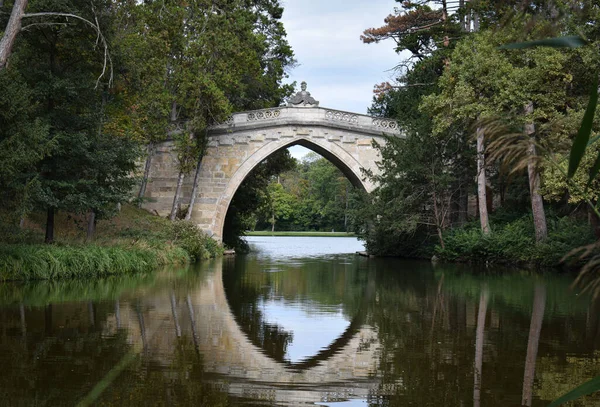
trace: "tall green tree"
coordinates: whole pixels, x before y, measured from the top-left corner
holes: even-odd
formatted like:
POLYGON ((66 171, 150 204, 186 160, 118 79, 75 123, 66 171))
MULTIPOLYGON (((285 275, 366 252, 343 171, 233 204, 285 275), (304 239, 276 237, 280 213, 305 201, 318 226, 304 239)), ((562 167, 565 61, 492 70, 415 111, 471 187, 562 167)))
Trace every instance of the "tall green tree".
MULTIPOLYGON (((223 122, 235 110, 262 108, 277 105, 292 91, 291 86, 282 86, 281 81, 286 76, 286 68, 294 62, 291 49, 285 38, 285 31, 280 20, 283 10, 276 0, 234 1, 218 1, 197 0, 190 2, 148 2, 131 4, 123 10, 123 20, 120 24, 121 52, 125 57, 128 73, 124 77, 124 84, 133 90, 124 103, 133 114, 133 120, 126 114, 120 121, 130 125, 130 129, 148 142, 148 154, 139 196, 143 198, 155 145, 168 137, 174 139, 180 173, 172 209, 172 218, 176 212, 184 177, 196 168, 193 196, 196 190, 198 170, 205 144, 206 126, 223 122)), ((193 209, 193 201, 188 210, 188 217, 193 209)))
MULTIPOLYGON (((19 37, 19 45, 13 51, 10 65, 5 71, 12 75, 19 75, 24 90, 23 95, 29 95, 37 101, 24 108, 23 114, 30 110, 46 128, 43 141, 38 145, 51 147, 42 154, 36 154, 36 146, 32 146, 32 159, 28 171, 21 171, 22 176, 35 180, 36 189, 29 194, 29 201, 47 213, 46 242, 54 241, 54 216, 57 210, 98 213, 107 211, 107 206, 115 205, 127 196, 130 185, 130 175, 136 156, 135 144, 104 132, 103 125, 107 111, 109 76, 104 76, 106 55, 104 47, 94 47, 98 34, 85 21, 95 21, 96 26, 110 27, 112 12, 110 2, 98 1, 93 2, 41 0, 29 3, 28 25, 19 37), (67 14, 78 17, 67 20, 63 16, 67 14), (49 22, 49 17, 58 19, 49 22)), ((31 127, 23 128, 30 138, 41 134, 31 127)), ((102 34, 102 42, 106 41, 106 36, 102 34)))

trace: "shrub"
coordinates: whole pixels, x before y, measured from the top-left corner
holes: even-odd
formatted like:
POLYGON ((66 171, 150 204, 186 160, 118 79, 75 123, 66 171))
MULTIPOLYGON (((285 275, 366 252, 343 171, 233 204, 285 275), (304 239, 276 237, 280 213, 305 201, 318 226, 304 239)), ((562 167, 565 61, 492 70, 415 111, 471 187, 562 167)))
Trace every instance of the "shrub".
POLYGON ((215 240, 208 236, 195 225, 190 222, 178 220, 172 223, 171 228, 171 234, 173 243, 185 250, 194 261, 210 258, 222 254, 222 248, 215 240))
POLYGON ((585 223, 567 217, 549 219, 548 224, 549 231, 547 240, 538 244, 535 242, 532 216, 526 216, 503 224, 492 224, 492 233, 486 236, 481 233, 478 223, 471 223, 462 228, 454 229, 448 232, 444 236, 445 247, 436 246, 436 252, 441 259, 451 261, 482 262, 490 262, 516 264, 531 263, 538 266, 559 266, 563 257, 573 249, 594 242, 594 237, 590 226, 585 223))

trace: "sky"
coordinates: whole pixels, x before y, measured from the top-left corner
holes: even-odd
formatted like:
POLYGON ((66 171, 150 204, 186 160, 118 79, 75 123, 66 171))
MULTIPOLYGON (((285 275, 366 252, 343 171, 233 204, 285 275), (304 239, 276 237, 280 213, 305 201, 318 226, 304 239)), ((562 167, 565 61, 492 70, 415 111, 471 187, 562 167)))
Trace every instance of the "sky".
MULTIPOLYGON (((372 101, 374 85, 386 81, 392 80, 394 76, 393 69, 401 60, 394 50, 394 43, 390 40, 375 44, 363 44, 359 37, 365 29, 384 25, 384 18, 393 12, 399 4, 393 0, 280 0, 284 10, 282 19, 286 30, 288 39, 299 65, 292 69, 287 84, 296 81, 298 91, 301 82, 306 81, 312 96, 320 102, 320 106, 340 110, 365 114, 372 101)), ((308 151, 300 146, 289 149, 296 158, 300 158, 308 151)))

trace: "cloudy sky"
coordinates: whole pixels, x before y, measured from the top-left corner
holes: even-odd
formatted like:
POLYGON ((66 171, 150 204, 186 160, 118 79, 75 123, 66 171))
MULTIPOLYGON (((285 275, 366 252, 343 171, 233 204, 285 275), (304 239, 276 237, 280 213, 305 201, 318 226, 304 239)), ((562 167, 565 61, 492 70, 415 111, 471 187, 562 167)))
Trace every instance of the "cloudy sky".
POLYGON ((382 26, 384 18, 391 13, 398 4, 393 0, 281 0, 284 10, 283 21, 288 34, 288 39, 295 53, 299 65, 290 72, 290 82, 297 81, 298 85, 303 80, 308 83, 308 91, 319 101, 321 106, 364 114, 371 103, 373 86, 378 83, 388 80, 394 75, 390 70, 400 61, 393 49, 394 44, 391 40, 376 44, 363 44, 359 37, 366 28, 382 26))
MULTIPOLYGON (((378 44, 363 44, 359 37, 365 29, 384 25, 384 18, 393 12, 398 3, 393 0, 280 0, 284 8, 283 20, 288 36, 288 40, 294 51, 299 66, 291 70, 288 82, 296 81, 298 89, 301 81, 306 81, 312 96, 320 102, 320 106, 341 110, 365 114, 372 101, 374 85, 393 78, 392 68, 398 63, 400 58, 394 51, 394 43, 388 40, 378 44)), ((295 157, 301 158, 307 151, 300 147, 294 147, 290 150, 295 157)))

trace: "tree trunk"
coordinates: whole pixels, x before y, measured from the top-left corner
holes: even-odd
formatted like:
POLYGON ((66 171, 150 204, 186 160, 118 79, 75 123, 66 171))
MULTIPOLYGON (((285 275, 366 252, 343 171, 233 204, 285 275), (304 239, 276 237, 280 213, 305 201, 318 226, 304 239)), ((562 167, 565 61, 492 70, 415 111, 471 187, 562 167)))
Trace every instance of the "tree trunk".
POLYGON ((447 0, 442 0, 442 18, 443 22, 446 22, 448 17, 447 0))
POLYGON ((271 218, 272 227, 271 232, 274 233, 275 229, 275 211, 273 208, 272 213, 272 220, 271 218))
POLYGON ((138 196, 139 201, 138 206, 141 206, 141 199, 144 198, 149 177, 150 173, 152 160, 154 152, 155 147, 153 142, 150 142, 148 146, 148 156, 146 160, 144 172, 138 196))
POLYGON ((348 232, 348 228, 347 226, 348 222, 348 218, 349 198, 349 192, 348 185, 346 182, 345 189, 345 202, 344 221, 344 231, 347 232, 348 232))
POLYGON ((182 185, 184 180, 185 175, 181 170, 178 177, 178 179, 175 194, 171 211, 169 219, 173 221, 176 219, 179 206, 182 185))
POLYGON ((477 130, 477 171, 478 201, 480 220, 482 233, 486 235, 490 233, 490 228, 487 208, 486 177, 485 166, 484 131, 480 126, 477 130))
MULTIPOLYGON (((530 136, 530 141, 527 153, 529 157, 528 164, 528 172, 532 210, 533 216, 535 233, 536 237, 536 242, 541 242, 547 238, 547 227, 545 213, 542 196, 539 192, 540 184, 540 176, 534 159, 532 158, 536 156, 535 135, 535 126, 533 122, 529 122, 525 127, 526 134, 530 136)), ((530 116, 533 112, 533 103, 529 102, 525 108, 525 114, 530 116)))
POLYGON ((478 315, 476 333, 475 358, 474 367, 474 394, 473 392, 474 407, 480 407, 480 403, 482 376, 483 350, 485 329, 485 323, 487 310, 488 294, 487 288, 483 287, 481 293, 480 298, 478 315))
POLYGON ((198 188, 199 178, 200 173, 203 154, 201 153, 199 157, 195 173, 193 184, 190 201, 188 209, 184 220, 190 220, 192 215, 193 210, 195 203, 198 188))
POLYGON ((88 220, 87 230, 86 241, 90 242, 94 240, 95 231, 96 225, 96 215, 95 210, 91 209, 88 213, 88 217, 87 222, 88 220))
POLYGON ((438 202, 437 195, 434 188, 433 195, 433 204, 435 223, 436 228, 441 248, 444 249, 445 247, 443 236, 444 217, 440 210, 438 202))
POLYGON ((21 29, 21 20, 27 6, 28 0, 15 0, 9 20, 2 37, 0 41, 0 70, 4 69, 7 66, 7 62, 12 50, 16 37, 21 29))
POLYGON ((465 186, 467 184, 462 182, 459 190, 458 211, 458 224, 463 225, 467 222, 468 218, 468 192, 465 186))
POLYGON ((48 207, 47 212, 47 217, 45 237, 45 243, 50 244, 54 242, 54 237, 55 215, 55 208, 52 207, 48 207))
POLYGON ((535 285, 534 292, 533 308, 532 312, 528 342, 526 360, 524 372, 522 395, 522 406, 532 406, 533 388, 535 373, 536 360, 540 336, 544 315, 546 299, 546 287, 539 283, 535 285))
POLYGON ((589 223, 591 226, 594 232, 596 239, 596 240, 600 240, 600 221, 594 210, 590 207, 588 205, 588 215, 589 223))

